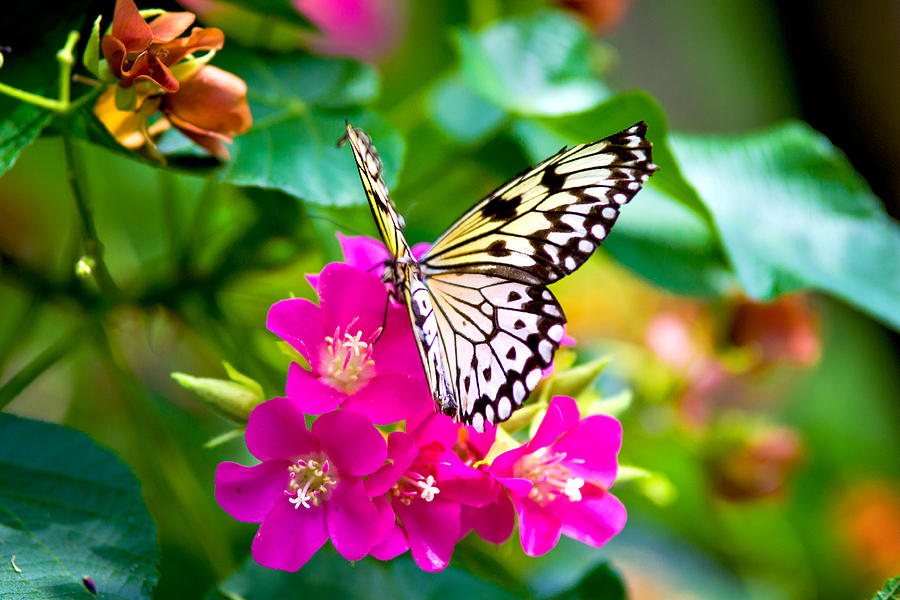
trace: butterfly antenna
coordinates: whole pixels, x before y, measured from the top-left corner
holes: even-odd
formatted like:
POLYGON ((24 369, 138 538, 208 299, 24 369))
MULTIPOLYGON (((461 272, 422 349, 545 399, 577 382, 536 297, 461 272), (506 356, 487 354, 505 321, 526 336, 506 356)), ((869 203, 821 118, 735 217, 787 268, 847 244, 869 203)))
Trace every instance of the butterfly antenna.
POLYGON ((325 216, 310 213, 306 213, 307 217, 327 222, 333 225, 338 229, 345 230, 355 235, 364 236, 368 234, 366 234, 347 226, 344 224, 325 216))

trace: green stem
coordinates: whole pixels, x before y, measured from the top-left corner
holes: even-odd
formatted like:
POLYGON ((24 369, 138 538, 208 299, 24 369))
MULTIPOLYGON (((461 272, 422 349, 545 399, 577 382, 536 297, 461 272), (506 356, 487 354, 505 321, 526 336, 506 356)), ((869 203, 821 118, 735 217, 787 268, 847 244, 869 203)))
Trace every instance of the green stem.
POLYGON ((101 291, 109 295, 115 295, 118 291, 116 286, 110 275, 103 258, 103 246, 98 237, 94 223, 92 211, 87 201, 82 184, 84 180, 82 170, 74 149, 74 142, 71 130, 71 123, 67 118, 63 124, 63 141, 66 163, 67 179, 74 198, 83 227, 84 237, 83 244, 85 255, 93 259, 94 263, 92 271, 101 291))
POLYGON ((38 377, 60 359, 81 341, 83 327, 78 326, 47 348, 37 356, 0 388, 0 411, 38 377))
POLYGON ((64 107, 68 108, 70 101, 71 75, 71 71, 75 61, 73 50, 79 38, 79 32, 70 30, 65 45, 57 52, 56 57, 60 66, 59 71, 59 101, 64 107))
POLYGON ((0 82, 0 93, 30 104, 44 108, 60 114, 68 114, 85 102, 96 96, 102 88, 90 92, 81 97, 74 102, 71 101, 71 72, 75 63, 74 48, 79 39, 79 32, 70 30, 65 45, 57 52, 56 57, 59 64, 59 93, 58 98, 54 99, 20 89, 0 82))

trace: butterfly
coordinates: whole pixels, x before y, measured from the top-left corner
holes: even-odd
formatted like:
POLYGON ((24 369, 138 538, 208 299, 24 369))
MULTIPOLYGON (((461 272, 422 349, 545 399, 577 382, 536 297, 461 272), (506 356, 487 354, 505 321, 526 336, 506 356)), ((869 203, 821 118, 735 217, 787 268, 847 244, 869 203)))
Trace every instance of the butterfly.
POLYGON ((564 335, 565 315, 547 285, 577 270, 608 235, 623 205, 629 202, 658 167, 652 163, 650 142, 646 138, 646 123, 642 122, 596 142, 564 149, 506 182, 464 213, 418 260, 403 236, 404 221, 391 201, 383 176, 383 165, 368 135, 348 123, 340 144, 350 144, 375 223, 390 255, 383 275, 393 298, 407 307, 428 384, 438 410, 478 430, 508 419, 539 383, 564 335))

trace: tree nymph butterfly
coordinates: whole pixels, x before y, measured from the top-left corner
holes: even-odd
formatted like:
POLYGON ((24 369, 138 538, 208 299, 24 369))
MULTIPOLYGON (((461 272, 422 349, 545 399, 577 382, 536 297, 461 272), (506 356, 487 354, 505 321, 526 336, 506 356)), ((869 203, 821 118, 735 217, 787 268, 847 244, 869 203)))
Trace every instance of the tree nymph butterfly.
POLYGON ((394 208, 382 176, 382 163, 366 133, 348 124, 342 143, 349 140, 375 222, 390 254, 383 277, 396 301, 406 303, 430 391, 438 410, 481 431, 487 426, 504 421, 522 404, 541 379, 543 369, 549 366, 564 334, 565 315, 546 285, 577 270, 607 236, 624 204, 629 202, 658 167, 653 164, 644 121, 597 142, 566 148, 503 184, 465 213, 417 260, 402 234, 403 220, 394 208))

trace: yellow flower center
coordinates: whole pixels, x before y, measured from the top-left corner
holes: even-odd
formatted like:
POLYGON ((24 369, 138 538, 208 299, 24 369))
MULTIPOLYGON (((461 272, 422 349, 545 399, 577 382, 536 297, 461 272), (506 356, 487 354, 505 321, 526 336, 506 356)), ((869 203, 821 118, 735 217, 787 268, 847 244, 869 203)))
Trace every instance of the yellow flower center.
POLYGON ((566 453, 552 453, 546 448, 542 448, 518 460, 514 468, 515 476, 531 480, 533 485, 528 497, 540 505, 546 505, 562 495, 567 497, 571 502, 579 502, 582 498, 581 489, 585 484, 585 480, 580 477, 573 476, 572 471, 561 462, 566 458, 566 453))
POLYGON ((300 458, 288 467, 291 474, 290 482, 285 492, 295 509, 303 507, 308 509, 318 505, 328 497, 329 493, 337 484, 337 479, 329 474, 329 464, 327 459, 321 461, 309 458, 305 459, 300 458))
POLYGON ((325 337, 325 343, 323 361, 323 374, 333 387, 349 394, 356 392, 365 385, 374 373, 373 346, 381 331, 381 327, 377 329, 367 341, 362 340, 362 331, 358 329, 352 335, 351 332, 358 318, 354 318, 344 330, 343 334, 340 326, 336 328, 333 335, 325 337))

